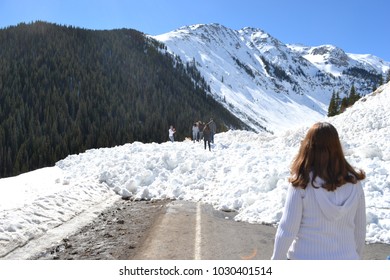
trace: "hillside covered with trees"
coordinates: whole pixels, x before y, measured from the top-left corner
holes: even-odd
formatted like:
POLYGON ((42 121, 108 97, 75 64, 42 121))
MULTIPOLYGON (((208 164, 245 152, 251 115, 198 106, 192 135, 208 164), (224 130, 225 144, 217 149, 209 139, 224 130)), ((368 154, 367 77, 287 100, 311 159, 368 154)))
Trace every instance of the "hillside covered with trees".
POLYGON ((171 124, 176 127, 178 141, 190 136, 192 122, 199 120, 206 121, 213 116, 220 132, 229 128, 247 129, 246 125, 208 95, 208 87, 194 65, 184 64, 164 51, 165 46, 137 31, 126 29, 103 31, 97 31, 57 25, 44 22, 36 22, 31 24, 22 24, 0 30, 0 177, 12 176, 35 169, 53 165, 57 161, 71 154, 79 153, 91 148, 108 147, 136 141, 161 143, 168 140, 168 129, 171 124))

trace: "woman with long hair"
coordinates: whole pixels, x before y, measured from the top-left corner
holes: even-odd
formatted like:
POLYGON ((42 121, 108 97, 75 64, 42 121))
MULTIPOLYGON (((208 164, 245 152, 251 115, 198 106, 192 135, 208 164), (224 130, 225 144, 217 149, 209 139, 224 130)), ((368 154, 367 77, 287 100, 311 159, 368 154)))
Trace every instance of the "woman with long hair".
POLYGON ((275 237, 274 251, 271 259, 361 259, 363 247, 365 243, 366 225, 365 198, 363 189, 360 181, 366 178, 364 171, 354 169, 346 160, 343 152, 338 133, 335 127, 329 123, 321 122, 315 124, 310 128, 301 144, 299 151, 291 166, 290 186, 288 188, 284 209, 275 237))

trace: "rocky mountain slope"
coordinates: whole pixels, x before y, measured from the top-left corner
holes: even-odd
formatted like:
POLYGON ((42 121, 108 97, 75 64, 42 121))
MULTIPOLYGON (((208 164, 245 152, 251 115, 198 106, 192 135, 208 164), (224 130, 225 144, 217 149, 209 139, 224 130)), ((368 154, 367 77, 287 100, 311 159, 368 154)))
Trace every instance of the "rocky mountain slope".
POLYGON ((329 102, 333 92, 338 91, 341 97, 349 93, 350 88, 353 84, 359 94, 364 95, 370 92, 379 85, 384 74, 390 67, 390 63, 372 55, 347 54, 341 49, 331 45, 313 47, 285 44, 264 31, 254 28, 244 28, 240 30, 233 30, 218 24, 200 24, 198 25, 186 26, 171 32, 153 37, 166 45, 168 52, 180 57, 184 62, 195 64, 210 86, 211 94, 228 109, 255 130, 260 131, 266 130, 272 133, 299 125, 305 122, 311 122, 324 117, 327 113, 329 102))

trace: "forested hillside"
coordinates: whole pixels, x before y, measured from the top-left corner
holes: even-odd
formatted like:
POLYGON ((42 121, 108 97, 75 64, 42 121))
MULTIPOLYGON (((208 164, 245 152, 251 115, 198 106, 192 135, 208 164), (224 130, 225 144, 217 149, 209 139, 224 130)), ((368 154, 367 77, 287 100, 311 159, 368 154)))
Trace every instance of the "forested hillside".
POLYGON ((173 58, 164 52, 164 46, 135 30, 126 29, 105 31, 95 31, 40 22, 24 24, 0 30, 0 176, 4 177, 18 174, 38 168, 51 165, 70 154, 79 153, 91 148, 109 147, 135 141, 148 142, 160 142, 167 141, 169 124, 175 125, 177 132, 177 139, 182 140, 189 135, 193 121, 199 120, 207 121, 211 116, 215 119, 221 131, 230 127, 243 129, 247 127, 207 94, 208 87, 194 65, 185 65, 177 58, 173 58))

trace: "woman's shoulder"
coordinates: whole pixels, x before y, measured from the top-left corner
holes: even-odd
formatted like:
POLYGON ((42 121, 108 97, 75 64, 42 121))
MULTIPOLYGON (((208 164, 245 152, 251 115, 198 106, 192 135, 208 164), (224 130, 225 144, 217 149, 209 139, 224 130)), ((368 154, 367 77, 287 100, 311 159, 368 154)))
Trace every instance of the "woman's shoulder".
POLYGON ((302 187, 298 186, 294 186, 290 183, 288 187, 288 192, 289 192, 293 195, 297 195, 301 197, 302 198, 304 198, 306 194, 306 189, 302 187))

